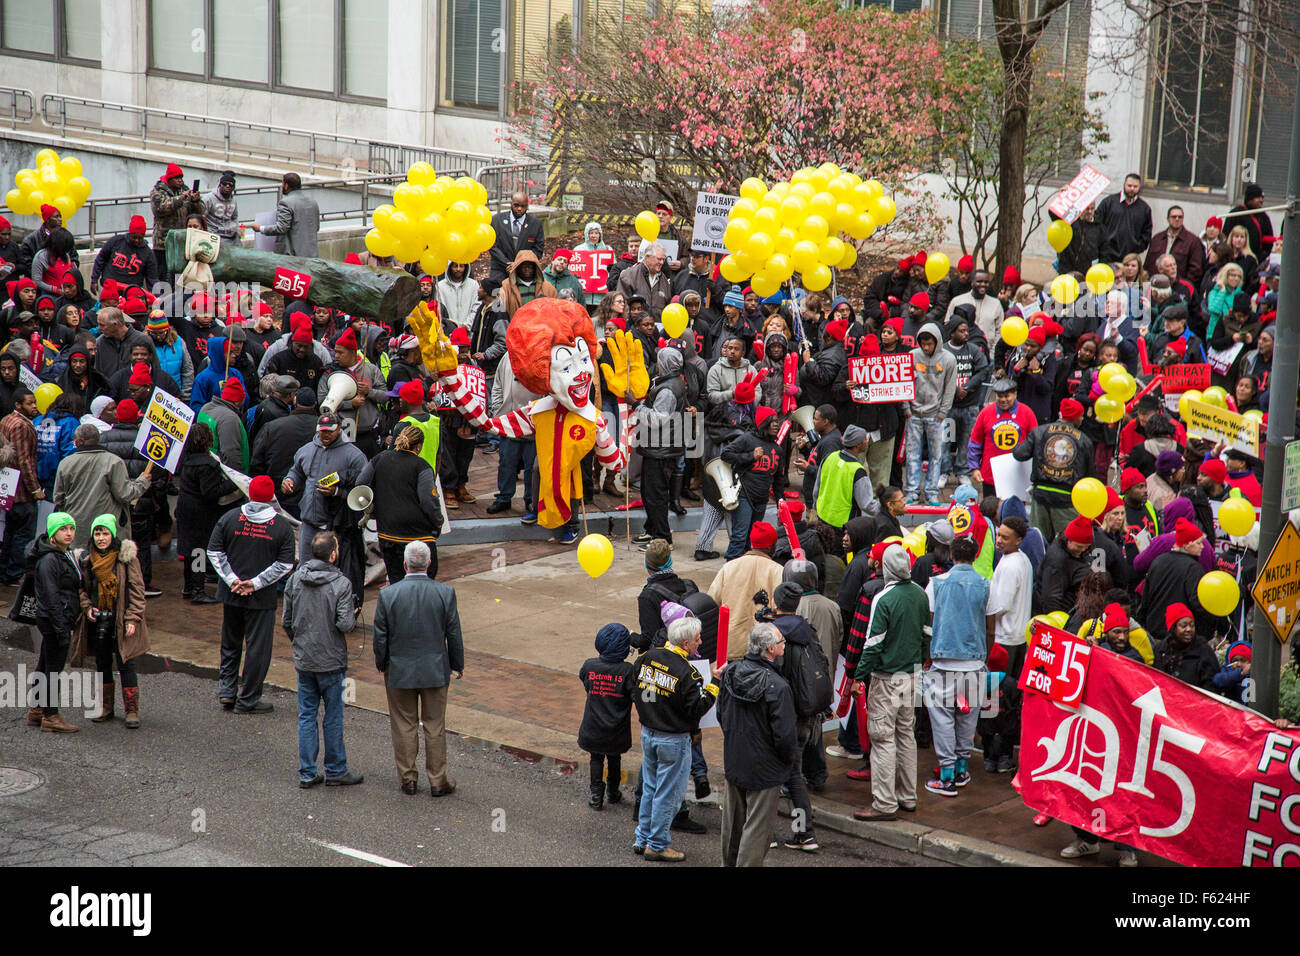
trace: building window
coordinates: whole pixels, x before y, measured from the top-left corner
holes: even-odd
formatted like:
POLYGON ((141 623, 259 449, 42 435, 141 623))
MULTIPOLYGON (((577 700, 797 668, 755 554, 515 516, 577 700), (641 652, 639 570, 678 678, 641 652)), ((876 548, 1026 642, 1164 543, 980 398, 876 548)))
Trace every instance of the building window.
POLYGON ((65 57, 99 62, 101 58, 101 37, 100 0, 63 0, 63 46, 65 57))
POLYGON ((270 27, 269 0, 213 0, 213 76, 222 78, 264 84, 268 81, 269 73, 270 27))
POLYGON ((344 48, 343 53, 344 91, 350 95, 386 98, 388 90, 388 13, 387 3, 375 3, 370 0, 344 0, 344 48))
POLYGON ((152 0, 150 7, 150 62, 154 68, 171 72, 205 75, 206 28, 204 0, 152 0))
POLYGON ((55 50, 55 5, 53 0, 3 0, 3 44, 5 48, 53 56, 55 50))
POLYGON ((336 12, 334 3, 321 3, 316 0, 279 0, 279 86, 322 91, 333 91, 335 87, 335 56, 336 12))
POLYGON ((444 13, 442 55, 443 65, 442 101, 444 105, 487 110, 498 112, 502 107, 502 58, 506 53, 503 19, 503 5, 506 0, 446 0, 443 7, 444 13))
POLYGON ((100 0, 0 0, 0 48, 57 60, 97 62, 101 59, 100 14, 100 0))

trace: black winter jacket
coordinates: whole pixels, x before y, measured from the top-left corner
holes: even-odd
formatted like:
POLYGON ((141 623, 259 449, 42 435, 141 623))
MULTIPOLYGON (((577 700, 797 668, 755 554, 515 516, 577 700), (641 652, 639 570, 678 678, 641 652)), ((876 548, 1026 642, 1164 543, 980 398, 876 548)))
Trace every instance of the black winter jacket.
POLYGON ((770 440, 751 431, 746 431, 725 445, 721 452, 721 458, 731 466, 740 479, 743 493, 755 508, 765 507, 775 477, 781 470, 781 449, 770 440), (753 453, 756 448, 762 448, 762 453, 756 461, 753 453))
POLYGON ((681 653, 669 646, 652 649, 640 657, 635 664, 635 702, 640 722, 643 727, 670 734, 686 734, 695 732, 701 719, 714 704, 718 693, 717 678, 705 686, 698 672, 681 653))
POLYGON ((1168 634, 1165 617, 1166 608, 1175 603, 1182 603, 1194 613, 1196 630, 1200 636, 1228 630, 1225 619, 1209 614, 1201 605, 1197 596, 1197 586, 1205 571, 1199 560, 1191 555, 1176 551, 1169 551, 1157 557, 1150 565, 1144 578, 1142 599, 1137 614, 1148 632, 1153 644, 1166 638, 1168 634))
POLYGON ((757 655, 749 655, 728 666, 722 674, 718 716, 724 735, 724 764, 726 781, 745 791, 760 791, 781 785, 786 781, 798 755, 795 706, 791 689, 774 664, 757 655))
POLYGON ((31 562, 35 578, 36 618, 48 620, 56 634, 70 638, 80 616, 80 573, 70 551, 62 551, 53 545, 43 532, 36 540, 31 553, 31 562))
POLYGON ((1212 680, 1220 667, 1217 657, 1205 638, 1198 633, 1186 648, 1178 648, 1169 637, 1157 643, 1154 649, 1154 666, 1159 670, 1184 682, 1212 693, 1219 693, 1212 680))
POLYGON ((1058 611, 1070 612, 1074 605, 1079 584, 1091 569, 1091 564, 1087 557, 1076 558, 1068 551, 1063 534, 1058 536, 1047 548, 1035 579, 1036 596, 1035 613, 1047 613, 1058 611))
POLYGON ((612 754, 626 753, 631 747, 630 716, 632 710, 635 664, 629 661, 611 661, 596 657, 587 660, 580 669, 579 678, 587 693, 584 713, 578 734, 578 747, 589 753, 612 754))

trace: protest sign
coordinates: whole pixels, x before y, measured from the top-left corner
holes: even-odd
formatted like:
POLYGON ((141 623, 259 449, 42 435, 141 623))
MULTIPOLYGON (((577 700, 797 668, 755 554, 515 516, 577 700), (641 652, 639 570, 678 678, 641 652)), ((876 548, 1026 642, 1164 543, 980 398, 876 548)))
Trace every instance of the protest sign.
POLYGON ((1049 201, 1048 208, 1050 212, 1069 223, 1073 223, 1087 206, 1098 199, 1110 184, 1110 179, 1102 174, 1090 165, 1085 165, 1075 178, 1049 201))
POLYGON ((176 471, 187 435, 195 417, 194 411, 182 401, 159 388, 155 387, 146 406, 134 447, 150 460, 169 472, 176 471))
POLYGON ((1189 363, 1169 366, 1161 370, 1161 387, 1165 395, 1178 394, 1192 389, 1203 390, 1210 386, 1210 365, 1205 363, 1189 363))
POLYGON ((1256 421, 1207 403, 1192 400, 1187 402, 1188 414, 1184 422, 1188 437, 1208 439, 1214 441, 1225 440, 1231 448, 1243 450, 1255 457, 1259 457, 1259 429, 1256 421))
POLYGON ((608 268, 617 258, 613 250, 575 250, 569 264, 569 271, 580 283, 584 292, 591 293, 604 293, 607 289, 608 268))
POLYGON ((730 211, 739 198, 735 195, 707 192, 698 192, 697 196, 691 246, 692 250, 722 255, 727 253, 723 239, 730 211))
POLYGON ((900 354, 869 356, 855 356, 849 360, 849 389, 852 400, 859 404, 901 401, 912 401, 915 397, 915 387, 913 361, 910 353, 905 352, 900 354))
POLYGON ((2 468, 0 472, 0 511, 8 512, 12 508, 22 475, 19 469, 11 468, 2 468))

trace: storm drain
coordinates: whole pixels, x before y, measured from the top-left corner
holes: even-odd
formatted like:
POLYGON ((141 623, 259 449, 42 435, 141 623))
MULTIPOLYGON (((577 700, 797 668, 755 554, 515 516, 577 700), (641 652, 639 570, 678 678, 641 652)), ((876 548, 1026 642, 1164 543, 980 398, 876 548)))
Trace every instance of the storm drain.
POLYGON ((0 767, 0 797, 4 797, 16 795, 31 791, 42 785, 43 781, 39 774, 16 768, 0 767))

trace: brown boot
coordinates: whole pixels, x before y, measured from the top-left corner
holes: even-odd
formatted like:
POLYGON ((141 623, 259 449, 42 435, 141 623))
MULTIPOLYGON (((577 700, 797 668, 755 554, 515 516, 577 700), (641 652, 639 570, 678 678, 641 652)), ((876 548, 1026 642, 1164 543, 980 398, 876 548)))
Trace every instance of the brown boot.
POLYGON ((471 493, 466 485, 462 483, 456 490, 456 494, 460 502, 465 503, 472 503, 476 501, 476 497, 471 493))
POLYGON ((614 484, 614 476, 613 472, 606 471, 601 491, 616 498, 623 497, 622 493, 618 491, 614 484))
POLYGON ((125 720, 125 724, 128 729, 137 729, 141 726, 138 714, 139 706, 139 687, 123 687, 123 693, 125 720))
POLYGON ((64 733, 74 733, 79 732, 80 728, 74 725, 67 723, 58 713, 44 716, 41 727, 43 732, 64 733))
POLYGON ((44 713, 42 707, 30 707, 27 713, 26 721, 28 726, 40 727, 44 718, 44 713))
MULTIPOLYGON (((101 709, 99 714, 91 719, 92 722, 106 722, 111 720, 113 716, 115 697, 115 683, 106 683, 101 686, 103 692, 101 709)), ((127 690, 124 687, 124 698, 127 690)))
POLYGON ((444 501, 445 507, 449 510, 458 510, 460 507, 457 497, 454 491, 444 494, 444 501))

